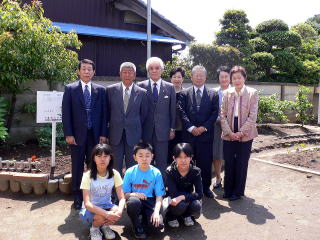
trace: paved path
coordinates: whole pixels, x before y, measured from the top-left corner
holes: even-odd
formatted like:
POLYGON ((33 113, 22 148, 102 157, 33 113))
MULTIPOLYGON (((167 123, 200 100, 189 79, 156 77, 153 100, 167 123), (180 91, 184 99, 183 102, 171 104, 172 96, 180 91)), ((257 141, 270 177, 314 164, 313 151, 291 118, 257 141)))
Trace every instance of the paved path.
MULTIPOLYGON (((229 202, 221 198, 223 191, 216 191, 217 197, 213 200, 204 198, 203 214, 196 225, 190 228, 182 227, 173 230, 167 228, 164 232, 150 235, 149 239, 172 239, 177 240, 188 239, 193 240, 210 239, 214 240, 225 239, 253 240, 270 239, 282 240, 283 239, 316 240, 320 239, 320 177, 315 175, 308 179, 306 174, 258 162, 251 161, 249 165, 249 173, 247 181, 246 197, 239 201, 229 202)), ((13 194, 9 192, 0 193, 0 240, 61 240, 88 239, 88 229, 84 228, 78 219, 78 211, 71 209, 72 198, 61 194, 47 195, 40 197, 32 195, 13 194)), ((133 239, 130 229, 130 222, 125 213, 118 225, 112 227, 118 234, 116 239, 133 239)))

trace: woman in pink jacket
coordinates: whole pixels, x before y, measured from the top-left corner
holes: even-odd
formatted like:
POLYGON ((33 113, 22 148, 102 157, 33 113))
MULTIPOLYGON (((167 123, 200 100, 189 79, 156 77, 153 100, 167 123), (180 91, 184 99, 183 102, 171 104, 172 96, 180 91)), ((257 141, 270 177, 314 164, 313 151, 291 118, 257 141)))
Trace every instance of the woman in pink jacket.
POLYGON ((258 106, 258 95, 255 89, 245 86, 245 81, 247 77, 245 69, 240 66, 234 66, 230 72, 230 77, 234 87, 228 89, 224 91, 220 115, 222 131, 223 147, 225 166, 224 193, 223 197, 233 201, 238 199, 244 196, 245 186, 247 174, 248 162, 250 156, 253 139, 258 136, 256 125, 258 106))

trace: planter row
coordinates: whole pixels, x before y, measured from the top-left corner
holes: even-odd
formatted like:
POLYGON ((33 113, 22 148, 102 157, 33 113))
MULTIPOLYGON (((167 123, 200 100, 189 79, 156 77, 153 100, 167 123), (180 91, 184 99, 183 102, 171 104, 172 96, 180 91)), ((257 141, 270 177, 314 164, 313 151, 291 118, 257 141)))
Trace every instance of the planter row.
POLYGON ((42 195, 46 193, 46 192, 50 194, 55 193, 59 191, 66 194, 71 194, 71 174, 65 175, 63 179, 56 179, 50 180, 48 174, 38 174, 20 173, 4 172, 0 172, 0 191, 7 191, 9 190, 14 193, 21 192, 25 194, 29 194, 33 193, 37 195, 42 195))

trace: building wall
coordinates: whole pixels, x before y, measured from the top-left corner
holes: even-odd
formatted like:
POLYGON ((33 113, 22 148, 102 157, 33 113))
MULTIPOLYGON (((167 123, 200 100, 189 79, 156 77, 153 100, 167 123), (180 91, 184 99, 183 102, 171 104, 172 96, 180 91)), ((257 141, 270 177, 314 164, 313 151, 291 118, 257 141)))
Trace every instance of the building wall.
MULTIPOLYGON (((21 107, 26 103, 36 103, 36 91, 48 91, 49 89, 45 81, 37 80, 28 85, 32 91, 17 95, 16 112, 14 118, 13 124, 12 128, 10 132, 10 139, 8 139, 8 142, 18 143, 25 142, 31 139, 35 139, 35 129, 44 125, 42 124, 37 124, 34 116, 20 112, 21 107)), ((274 93, 278 93, 280 97, 282 91, 282 99, 287 100, 294 100, 294 97, 298 89, 298 85, 289 83, 267 83, 247 82, 247 85, 254 88, 258 90, 261 96, 268 96, 274 93)), ((310 86, 312 92, 309 96, 309 100, 313 103, 314 107, 312 112, 317 116, 318 112, 319 90, 316 86, 310 86)), ((94 82, 95 82, 105 87, 121 80, 117 77, 95 77, 94 82)), ((216 87, 219 86, 215 83, 208 83, 207 86, 210 87, 216 87)), ((187 87, 191 85, 190 81, 186 80, 183 87, 187 87)), ((60 84, 57 88, 57 91, 63 91, 64 87, 60 84)), ((138 78, 137 81, 143 80, 145 78, 138 78)), ((293 115, 290 115, 291 119, 294 120, 293 115)), ((4 96, 8 98, 10 96, 4 96)))

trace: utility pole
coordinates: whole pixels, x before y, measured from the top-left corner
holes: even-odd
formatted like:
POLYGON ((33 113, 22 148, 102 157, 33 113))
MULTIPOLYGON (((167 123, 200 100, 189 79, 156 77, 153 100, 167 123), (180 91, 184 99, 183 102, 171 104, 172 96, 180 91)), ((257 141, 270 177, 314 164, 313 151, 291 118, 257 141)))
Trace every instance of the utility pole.
POLYGON ((151 0, 148 0, 147 3, 147 58, 148 60, 151 56, 151 0))

